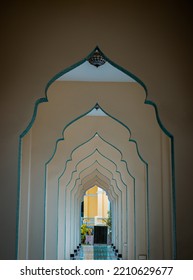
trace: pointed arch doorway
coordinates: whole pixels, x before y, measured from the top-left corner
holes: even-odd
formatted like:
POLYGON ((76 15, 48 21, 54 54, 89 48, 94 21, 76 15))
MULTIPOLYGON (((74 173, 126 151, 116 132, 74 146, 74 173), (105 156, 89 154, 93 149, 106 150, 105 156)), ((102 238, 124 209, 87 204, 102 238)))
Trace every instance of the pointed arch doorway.
MULTIPOLYGON (((46 245, 48 234, 52 233, 53 228, 49 228, 49 221, 54 219, 56 229, 60 221, 59 212, 63 209, 67 218, 69 209, 62 204, 60 209, 57 205, 61 198, 55 190, 50 198, 58 210, 50 211, 46 217, 48 200, 47 191, 47 182, 52 190, 59 188, 58 180, 60 176, 57 165, 48 171, 47 164, 52 159, 57 147, 64 138, 62 131, 66 130, 86 112, 90 112, 94 104, 99 103, 106 113, 130 131, 130 144, 135 146, 138 152, 138 156, 145 165, 145 172, 141 173, 131 164, 133 179, 137 186, 132 203, 136 203, 141 192, 143 183, 148 186, 143 195, 146 202, 145 218, 141 220, 145 226, 147 239, 143 239, 138 235, 140 231, 140 211, 136 209, 136 217, 133 221, 134 228, 138 225, 139 229, 133 233, 135 242, 124 241, 119 227, 115 224, 115 234, 114 238, 116 245, 122 253, 125 249, 128 253, 128 246, 132 246, 134 254, 126 254, 126 259, 137 258, 143 253, 150 259, 170 259, 175 258, 175 196, 174 155, 173 137, 162 124, 159 117, 157 107, 151 102, 147 100, 147 93, 145 85, 135 76, 108 59, 97 46, 89 56, 68 69, 56 75, 48 84, 46 88, 46 97, 36 101, 33 117, 25 131, 20 135, 19 158, 19 206, 18 229, 18 259, 27 259, 58 258, 58 241, 63 242, 61 238, 55 240, 47 253, 46 245), (94 57, 98 63, 106 62, 101 65, 91 65, 89 60, 94 57), (147 244, 146 249, 142 248, 140 244, 147 244)), ((118 189, 112 195, 117 196, 114 213, 120 221, 124 214, 128 220, 132 219, 132 211, 122 212, 121 197, 118 189)), ((66 231, 66 242, 70 241, 68 251, 64 253, 64 258, 68 259, 72 248, 80 241, 78 236, 69 237, 71 231, 66 231)), ((134 155, 129 153, 126 144, 128 137, 120 149, 122 156, 121 162, 132 162, 134 155)), ((118 132, 109 129, 106 138, 115 140, 115 146, 119 147, 118 132)), ((70 139, 78 139, 80 146, 83 140, 81 130, 77 129, 76 137, 70 139)), ((70 148, 70 144, 64 146, 64 155, 71 155, 70 148)), ((109 175, 108 180, 119 187, 120 182, 109 175)), ((80 200, 76 187, 72 202, 80 200)), ((84 167, 76 172, 75 180, 78 179, 84 167)), ((123 168, 116 170, 124 177, 123 168)), ((124 185, 126 179, 123 179, 123 189, 127 190, 127 184, 124 185)), ((70 156, 65 156, 65 162, 69 162, 70 156)), ((57 237, 63 232, 56 232, 57 237)), ((87 116, 96 119, 100 117, 87 116)), ((74 132, 69 130, 69 135, 74 132)), ((109 157, 109 163, 113 159, 109 157)), ((111 166, 109 172, 113 171, 111 166)), ((72 192, 70 196, 72 200, 72 192)), ((73 171, 66 178, 72 174, 73 171)))
POLYGON ((85 235, 85 240, 83 240, 84 236, 81 239, 83 244, 91 244, 89 245, 98 244, 111 244, 111 236, 110 238, 111 230, 111 226, 110 221, 111 217, 110 202, 106 193, 103 189, 96 185, 87 190, 84 196, 84 210, 82 218, 82 225, 80 226, 86 226, 87 232, 86 237, 85 235))

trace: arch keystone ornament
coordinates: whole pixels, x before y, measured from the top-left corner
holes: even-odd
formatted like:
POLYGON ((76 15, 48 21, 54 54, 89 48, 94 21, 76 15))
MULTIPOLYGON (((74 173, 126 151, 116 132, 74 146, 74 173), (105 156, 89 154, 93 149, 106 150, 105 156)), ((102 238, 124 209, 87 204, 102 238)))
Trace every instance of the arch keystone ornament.
POLYGON ((106 61, 102 54, 98 48, 96 48, 94 54, 90 57, 88 59, 89 63, 94 66, 98 68, 98 67, 103 65, 103 63, 104 65, 106 61))
POLYGON ((148 259, 176 259, 176 223, 174 153, 174 138, 161 122, 156 105, 147 99, 147 89, 144 83, 137 77, 112 61, 97 47, 89 55, 77 63, 55 75, 48 83, 45 90, 45 96, 36 101, 32 118, 27 127, 19 137, 19 153, 17 247, 17 259, 70 259, 70 255, 80 242, 79 230, 80 226, 80 207, 83 195, 88 188, 95 182, 100 182, 109 195, 112 204, 113 226, 113 242, 118 248, 124 259, 138 259, 140 255, 146 255, 148 259), (79 205, 76 211, 74 205, 79 205), (120 224, 123 230, 119 229, 120 224))

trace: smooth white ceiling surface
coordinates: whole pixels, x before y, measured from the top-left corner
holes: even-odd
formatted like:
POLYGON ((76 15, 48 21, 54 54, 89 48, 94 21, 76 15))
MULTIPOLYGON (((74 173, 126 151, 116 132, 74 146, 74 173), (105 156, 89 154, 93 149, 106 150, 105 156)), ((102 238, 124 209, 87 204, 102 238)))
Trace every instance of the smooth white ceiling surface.
POLYGON ((108 116, 99 108, 100 109, 95 109, 95 108, 86 115, 88 116, 108 116))
POLYGON ((99 67, 98 68, 92 65, 87 61, 82 64, 71 70, 63 75, 59 78, 56 80, 61 81, 88 81, 93 82, 91 81, 98 82, 135 82, 135 80, 134 80, 123 72, 119 70, 118 69, 107 62, 103 65, 99 67))

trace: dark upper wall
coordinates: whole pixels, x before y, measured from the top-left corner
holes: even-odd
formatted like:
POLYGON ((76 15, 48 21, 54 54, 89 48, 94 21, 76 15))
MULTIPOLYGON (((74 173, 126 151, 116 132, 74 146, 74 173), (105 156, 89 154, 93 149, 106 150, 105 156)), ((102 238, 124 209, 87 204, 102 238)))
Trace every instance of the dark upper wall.
POLYGON ((99 1, 91 4, 91 1, 54 1, 36 1, 15 1, 13 5, 5 1, 1 6, 1 49, 0 118, 1 135, 0 140, 1 157, 0 172, 0 202, 1 210, 0 221, 1 225, 0 236, 0 259, 15 259, 16 218, 18 155, 18 136, 26 127, 32 115, 35 100, 44 96, 44 90, 47 83, 56 73, 85 57, 97 44, 109 58, 141 78, 148 88, 149 92, 149 99, 157 103, 161 119, 166 127, 175 136, 177 212, 177 256, 181 259, 193 258, 193 229, 191 225, 193 207, 192 200, 193 190, 191 184, 193 180, 192 163, 192 122, 193 118, 192 107, 191 67, 192 62, 191 21, 191 7, 187 1, 181 6, 175 2, 163 4, 162 2, 152 1, 137 3, 133 1, 99 1))

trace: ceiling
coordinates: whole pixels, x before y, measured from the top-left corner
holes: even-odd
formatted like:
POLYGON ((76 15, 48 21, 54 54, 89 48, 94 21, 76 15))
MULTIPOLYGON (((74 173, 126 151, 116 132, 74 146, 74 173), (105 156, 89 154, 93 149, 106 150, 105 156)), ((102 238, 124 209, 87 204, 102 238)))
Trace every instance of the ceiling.
POLYGON ((136 81, 122 71, 118 69, 113 66, 108 62, 107 62, 103 65, 99 67, 98 68, 92 65, 87 61, 85 61, 85 62, 59 77, 56 81, 75 81, 106 82, 134 82, 136 81))

